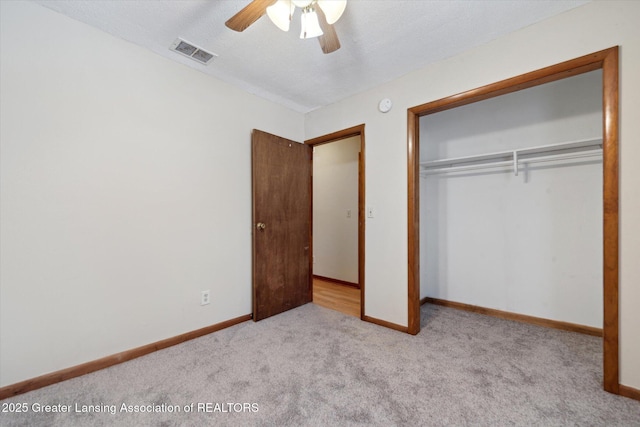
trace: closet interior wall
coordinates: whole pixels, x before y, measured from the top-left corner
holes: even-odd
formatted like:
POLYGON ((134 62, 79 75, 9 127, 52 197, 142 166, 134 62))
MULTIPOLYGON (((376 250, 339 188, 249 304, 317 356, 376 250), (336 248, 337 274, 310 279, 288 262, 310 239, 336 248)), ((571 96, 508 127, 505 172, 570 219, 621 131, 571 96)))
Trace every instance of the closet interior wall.
MULTIPOLYGON (((420 175, 420 210, 421 298, 428 297, 600 328, 602 323, 602 161, 600 156, 589 157, 519 164, 517 176, 511 164, 475 170, 441 171, 420 175)), ((420 118, 420 162, 521 149, 602 137, 602 72, 598 70, 584 74, 426 116, 420 118)))

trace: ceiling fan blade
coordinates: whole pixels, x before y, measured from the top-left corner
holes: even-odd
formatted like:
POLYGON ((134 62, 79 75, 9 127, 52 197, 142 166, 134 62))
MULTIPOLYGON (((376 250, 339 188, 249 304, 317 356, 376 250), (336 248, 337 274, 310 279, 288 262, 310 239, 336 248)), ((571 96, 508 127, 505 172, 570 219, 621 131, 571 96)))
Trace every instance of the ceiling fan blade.
POLYGON ((322 51, 326 54, 333 52, 337 50, 341 47, 337 34, 333 25, 327 23, 326 17, 324 13, 320 7, 316 7, 315 10, 318 16, 318 20, 321 28, 323 32, 323 35, 318 37, 319 41, 322 51))
POLYGON ((275 3, 276 0, 254 0, 224 23, 229 28, 235 31, 242 32, 262 16, 266 13, 266 8, 275 3))

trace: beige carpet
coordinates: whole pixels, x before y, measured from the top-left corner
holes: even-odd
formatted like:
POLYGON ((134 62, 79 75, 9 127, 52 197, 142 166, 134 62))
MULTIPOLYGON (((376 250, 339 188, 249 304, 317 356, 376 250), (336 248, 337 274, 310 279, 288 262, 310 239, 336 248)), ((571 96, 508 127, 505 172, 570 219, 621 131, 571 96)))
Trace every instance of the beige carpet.
POLYGON ((423 306, 423 330, 417 337, 399 333, 313 304, 309 304, 258 323, 248 322, 123 364, 3 401, 0 405, 24 403, 29 413, 0 413, 1 426, 278 426, 415 426, 434 425, 531 426, 640 426, 640 403, 601 391, 601 342, 599 338, 527 325, 431 305, 423 306), (70 413, 39 412, 48 404, 50 409, 70 408, 70 413), (106 412, 75 412, 84 408, 106 412))

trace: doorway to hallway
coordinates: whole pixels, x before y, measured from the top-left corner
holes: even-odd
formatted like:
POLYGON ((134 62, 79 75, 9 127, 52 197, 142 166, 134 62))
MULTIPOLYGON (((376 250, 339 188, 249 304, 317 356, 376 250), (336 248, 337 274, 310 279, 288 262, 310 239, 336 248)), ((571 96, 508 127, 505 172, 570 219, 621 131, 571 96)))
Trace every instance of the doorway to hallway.
POLYGON ((364 220, 364 124, 306 141, 313 148, 312 157, 312 252, 313 300, 317 304, 363 318, 364 314, 364 220))

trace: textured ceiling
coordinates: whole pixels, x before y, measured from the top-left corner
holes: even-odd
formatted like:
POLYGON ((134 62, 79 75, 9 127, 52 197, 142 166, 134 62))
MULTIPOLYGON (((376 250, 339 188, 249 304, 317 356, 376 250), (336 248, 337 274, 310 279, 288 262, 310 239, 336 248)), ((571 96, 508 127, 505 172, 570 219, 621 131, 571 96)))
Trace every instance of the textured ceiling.
POLYGON ((590 0, 497 0, 436 1, 418 0, 349 0, 343 16, 335 25, 342 47, 334 53, 323 54, 316 39, 302 40, 298 38, 300 29, 298 8, 289 32, 282 32, 264 16, 242 33, 231 31, 223 23, 247 4, 251 0, 130 0, 124 1, 104 0, 36 0, 39 4, 151 50, 161 55, 240 87, 248 91, 301 112, 306 112, 335 102, 433 63, 588 2, 590 0), (169 46, 178 37, 220 56, 205 66, 170 50, 169 46))

